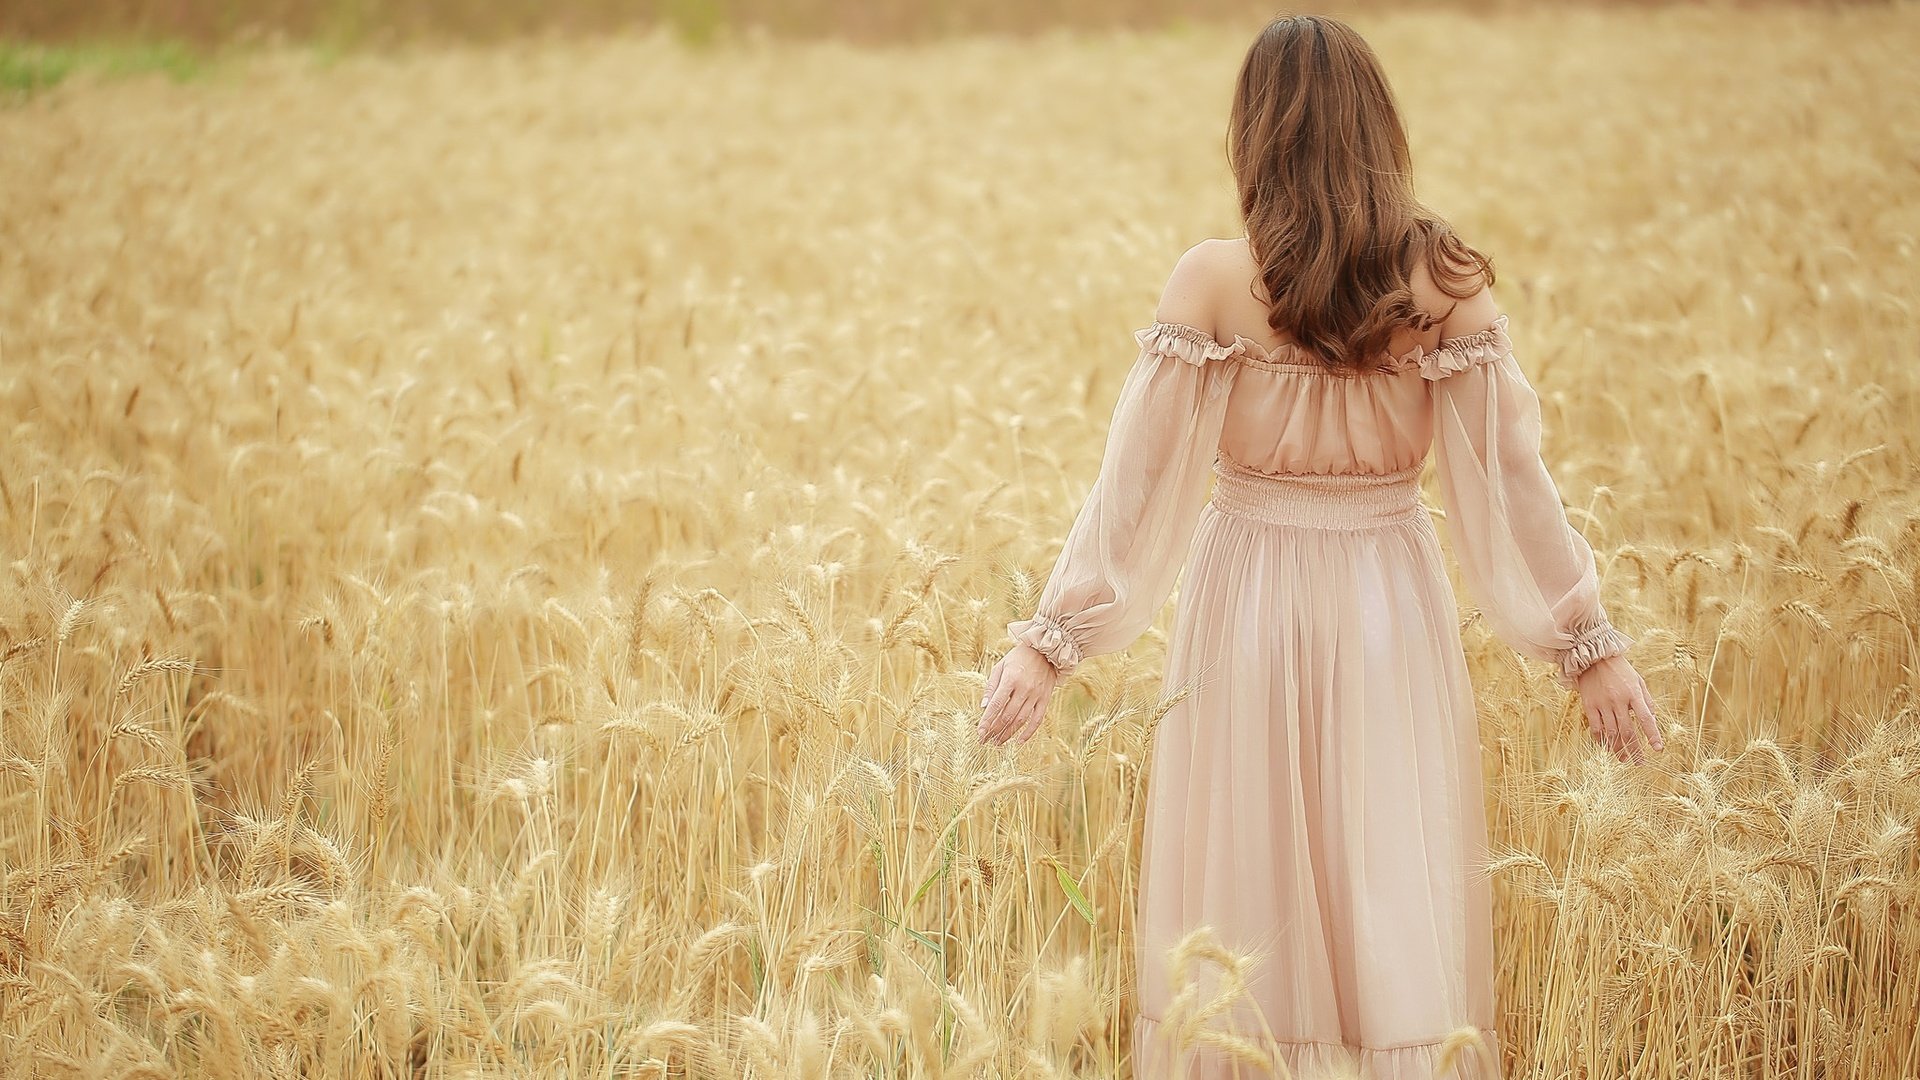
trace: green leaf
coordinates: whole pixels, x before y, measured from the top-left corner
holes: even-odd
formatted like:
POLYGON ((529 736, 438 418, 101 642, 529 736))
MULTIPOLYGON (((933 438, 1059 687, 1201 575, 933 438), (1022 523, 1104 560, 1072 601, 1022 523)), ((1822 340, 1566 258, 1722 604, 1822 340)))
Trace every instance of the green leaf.
POLYGON ((943 862, 918 888, 905 906, 904 912, 910 912, 938 880, 945 875, 948 869, 949 863, 943 862))
POLYGON ((1090 925, 1095 924, 1095 916, 1089 901, 1062 864, 1055 863, 1056 876, 1060 886, 1071 904, 1090 925))
POLYGON ((901 926, 902 930, 911 937, 938 954, 944 954, 944 949, 942 943, 935 941, 924 934, 909 927, 901 926))

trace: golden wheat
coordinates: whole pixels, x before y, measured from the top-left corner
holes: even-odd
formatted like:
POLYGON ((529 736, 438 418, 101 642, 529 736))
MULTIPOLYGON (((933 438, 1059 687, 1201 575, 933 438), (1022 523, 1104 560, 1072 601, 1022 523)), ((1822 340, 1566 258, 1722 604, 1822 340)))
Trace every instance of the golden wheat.
MULTIPOLYGON (((1066 679, 1037 738, 1010 750, 979 745, 972 714, 1007 621, 1029 611, 1099 456, 1106 416, 1166 271, 1188 243, 1238 232, 1220 145, 1229 82, 1249 26, 870 47, 748 39, 703 53, 658 36, 416 48, 325 63, 267 50, 189 83, 79 78, 0 111, 0 543, 0 1076, 1107 1077, 1131 1075, 1135 855, 1156 727, 1184 688, 1159 686, 1167 625, 1066 679)), ((1669 749, 1635 769, 1596 748, 1574 702, 1461 608, 1486 736, 1505 1066, 1512 1075, 1901 1075, 1920 1002, 1919 962, 1920 372, 1913 364, 1920 211, 1911 186, 1920 16, 1903 8, 1381 14, 1357 20, 1393 73, 1414 140, 1421 194, 1497 260, 1500 296, 1546 411, 1547 457, 1662 708, 1669 749)), ((1237 1007, 1250 954, 1201 934, 1165 958, 1187 977, 1173 1029, 1253 1066, 1283 1071, 1271 1034, 1237 1007)), ((1484 1034, 1463 1030, 1444 1049, 1456 1061, 1485 1051, 1484 1034)))

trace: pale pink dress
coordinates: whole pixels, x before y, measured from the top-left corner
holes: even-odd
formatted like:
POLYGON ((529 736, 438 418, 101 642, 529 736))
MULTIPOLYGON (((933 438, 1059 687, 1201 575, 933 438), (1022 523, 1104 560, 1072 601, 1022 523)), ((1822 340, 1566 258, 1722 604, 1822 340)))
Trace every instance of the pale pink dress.
MULTIPOLYGON (((1354 377, 1331 373, 1290 345, 1273 352, 1242 336, 1225 346, 1200 328, 1161 321, 1135 332, 1140 352, 1119 394, 1098 476, 1067 537, 1033 617, 1008 624, 1013 638, 1036 645, 1064 673, 1087 657, 1126 648, 1152 623, 1185 564, 1164 674, 1168 693, 1190 681, 1197 689, 1163 718, 1152 751, 1137 908, 1138 1013, 1133 1017, 1134 1076, 1148 1078, 1236 1076, 1226 1055, 1205 1047, 1172 1054, 1169 950, 1191 929, 1208 924, 1228 949, 1258 951, 1246 1001, 1200 1025, 1250 1037, 1302 1077, 1340 1066, 1380 1080, 1425 1080, 1435 1074, 1440 1040, 1463 1025, 1481 1028, 1493 1062, 1463 1054, 1454 1077, 1500 1077, 1482 770, 1476 716, 1453 595, 1418 479, 1431 448, 1451 546, 1491 629, 1519 653, 1554 664, 1560 686, 1593 662, 1631 645, 1602 609, 1593 552, 1569 520, 1540 455, 1540 402, 1513 355, 1504 313, 1483 329, 1396 357, 1387 371, 1354 377)), ((1199 1008, 1212 994, 1219 968, 1198 964, 1199 1008)))

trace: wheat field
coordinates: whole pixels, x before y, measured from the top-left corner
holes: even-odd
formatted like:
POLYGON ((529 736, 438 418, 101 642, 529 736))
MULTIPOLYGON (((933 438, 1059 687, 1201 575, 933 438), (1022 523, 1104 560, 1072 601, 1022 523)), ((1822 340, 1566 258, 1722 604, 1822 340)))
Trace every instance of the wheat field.
MULTIPOLYGON (((1132 893, 1170 607, 1135 648, 1082 666, 1030 744, 982 748, 972 731, 984 674, 1034 599, 1097 464, 1112 401, 1173 260, 1200 237, 1239 234, 1221 143, 1230 81, 1253 24, 1160 33, 1078 32, 874 47, 750 38, 697 50, 666 34, 314 55, 264 48, 195 80, 78 77, 0 110, 0 839, 0 1077, 1125 1077, 1134 970, 1132 893)), ((1486 750, 1506 1074, 1519 1078, 1920 1076, 1920 848, 1920 361, 1919 8, 1893 7, 1382 14, 1354 21, 1386 61, 1411 129, 1421 196, 1496 261, 1499 297, 1546 412, 1546 456, 1665 714, 1667 749, 1636 768, 1603 752, 1568 694, 1492 637, 1461 598, 1486 750)), ((1230 969, 1242 959, 1198 937, 1170 962, 1230 969)))

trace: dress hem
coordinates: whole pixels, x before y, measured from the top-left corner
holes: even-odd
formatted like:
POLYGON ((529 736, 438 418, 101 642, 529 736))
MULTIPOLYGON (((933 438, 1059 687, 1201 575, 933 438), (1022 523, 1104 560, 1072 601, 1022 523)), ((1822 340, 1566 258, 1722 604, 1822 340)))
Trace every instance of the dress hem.
POLYGON ((1133 1076, 1136 1080, 1210 1080, 1229 1077, 1291 1076, 1298 1080, 1340 1077, 1358 1080, 1501 1080, 1502 1041, 1496 1029, 1466 1024, 1459 1029, 1479 1032, 1485 1045, 1486 1055, 1470 1044, 1459 1046, 1446 1073, 1439 1070, 1442 1051, 1450 1035, 1422 1042, 1375 1046, 1326 1040, 1248 1037, 1237 1040, 1255 1054, 1264 1053, 1277 1067, 1269 1072, 1252 1057, 1234 1055, 1219 1047, 1193 1046, 1183 1048, 1174 1072, 1161 1072, 1170 1051, 1161 1035, 1162 1022, 1143 1013, 1134 1013, 1133 1076))

